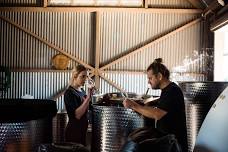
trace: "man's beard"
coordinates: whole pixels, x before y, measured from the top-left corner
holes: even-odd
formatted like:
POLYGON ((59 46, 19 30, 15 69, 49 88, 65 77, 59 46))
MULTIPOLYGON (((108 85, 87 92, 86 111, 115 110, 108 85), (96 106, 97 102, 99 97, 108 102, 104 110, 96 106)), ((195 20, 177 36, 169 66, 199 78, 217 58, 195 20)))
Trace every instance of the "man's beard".
POLYGON ((157 85, 152 86, 152 89, 160 89, 160 83, 155 84, 157 85))

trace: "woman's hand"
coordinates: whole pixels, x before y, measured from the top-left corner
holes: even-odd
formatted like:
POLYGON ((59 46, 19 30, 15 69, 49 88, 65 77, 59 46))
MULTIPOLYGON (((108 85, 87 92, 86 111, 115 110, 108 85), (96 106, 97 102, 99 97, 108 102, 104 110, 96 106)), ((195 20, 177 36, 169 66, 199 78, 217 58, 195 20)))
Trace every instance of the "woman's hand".
POLYGON ((95 87, 91 87, 93 88, 88 88, 88 97, 90 97, 91 98, 94 93, 95 87))

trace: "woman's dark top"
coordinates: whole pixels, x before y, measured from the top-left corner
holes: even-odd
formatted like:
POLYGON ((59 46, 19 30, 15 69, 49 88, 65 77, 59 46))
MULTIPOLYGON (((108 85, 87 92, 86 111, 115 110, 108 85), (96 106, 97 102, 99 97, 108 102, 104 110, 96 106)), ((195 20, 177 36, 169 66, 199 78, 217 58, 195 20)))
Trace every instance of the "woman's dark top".
POLYGON ((65 141, 68 142, 72 142, 79 143, 85 145, 86 145, 86 135, 88 126, 87 111, 80 119, 76 119, 75 115, 75 111, 83 102, 83 97, 86 97, 86 95, 85 91, 81 90, 81 91, 74 89, 71 85, 66 91, 64 94, 64 101, 67 112, 69 119, 65 132, 65 141))
POLYGON ((167 114, 158 121, 156 125, 158 129, 166 133, 170 133, 175 135, 182 148, 182 152, 187 152, 187 137, 186 122, 185 107, 183 94, 179 86, 172 82, 168 86, 163 89, 162 90, 161 95, 156 106, 156 107, 161 109, 167 112, 167 114))

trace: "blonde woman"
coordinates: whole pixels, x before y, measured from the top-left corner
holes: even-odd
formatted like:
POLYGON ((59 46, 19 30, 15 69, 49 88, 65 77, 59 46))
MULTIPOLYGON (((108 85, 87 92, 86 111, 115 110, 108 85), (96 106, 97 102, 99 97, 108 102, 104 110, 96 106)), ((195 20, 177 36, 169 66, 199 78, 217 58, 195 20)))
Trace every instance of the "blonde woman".
POLYGON ((87 70, 84 66, 80 65, 78 65, 72 72, 72 77, 69 83, 69 88, 65 91, 64 96, 64 101, 67 112, 69 119, 65 132, 65 141, 68 142, 80 143, 86 146, 86 136, 88 125, 87 113, 89 105, 89 103, 91 99, 92 89, 88 90, 88 96, 82 88, 82 87, 85 83, 87 78, 87 70))

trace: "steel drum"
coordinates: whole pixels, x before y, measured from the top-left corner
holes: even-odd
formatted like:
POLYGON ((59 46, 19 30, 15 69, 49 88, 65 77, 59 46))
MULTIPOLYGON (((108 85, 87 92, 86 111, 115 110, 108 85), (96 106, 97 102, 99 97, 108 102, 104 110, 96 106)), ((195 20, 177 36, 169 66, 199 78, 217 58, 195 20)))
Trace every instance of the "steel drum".
POLYGON ((204 121, 197 137, 196 144, 194 148, 194 152, 227 152, 228 150, 228 143, 227 145, 228 137, 228 121, 227 117, 228 113, 227 106, 228 108, 228 86, 217 99, 211 108, 206 117, 204 121))
POLYGON ((60 143, 65 142, 65 129, 67 125, 68 121, 68 117, 66 112, 61 112, 63 113, 57 113, 55 117, 53 119, 53 142, 56 143, 60 143))
POLYGON ((52 143, 52 117, 57 113, 56 105, 55 101, 51 100, 26 99, 0 99, 0 152, 6 152, 10 151, 14 152, 27 152, 36 151, 38 147, 41 143, 52 143))
MULTIPOLYGON (((122 98, 120 94, 115 95, 115 97, 117 101, 115 105, 114 101, 116 100, 112 100, 110 104, 108 100, 106 104, 104 101, 100 102, 100 106, 99 104, 93 104, 92 107, 92 148, 91 148, 93 152, 119 152, 123 145, 127 140, 128 135, 135 129, 144 126, 144 120, 139 114, 135 112, 130 109, 124 108, 121 103, 121 100, 117 100, 116 97, 118 97, 122 98)), ((104 99, 107 100, 107 98, 104 99)))
POLYGON ((183 92, 185 100, 186 114, 187 131, 188 143, 188 152, 192 152, 194 147, 197 135, 202 124, 209 110, 218 97, 224 89, 228 86, 228 82, 180 82, 179 85, 181 88, 183 92))

